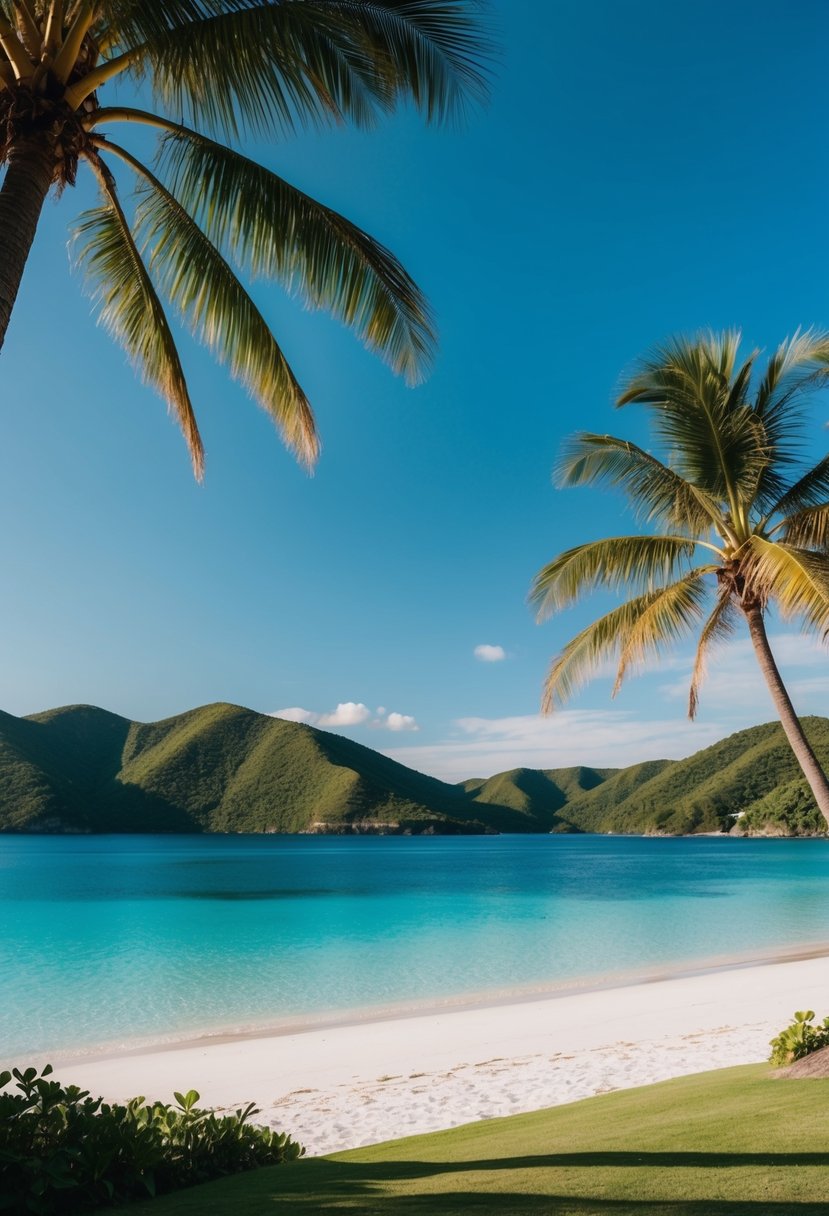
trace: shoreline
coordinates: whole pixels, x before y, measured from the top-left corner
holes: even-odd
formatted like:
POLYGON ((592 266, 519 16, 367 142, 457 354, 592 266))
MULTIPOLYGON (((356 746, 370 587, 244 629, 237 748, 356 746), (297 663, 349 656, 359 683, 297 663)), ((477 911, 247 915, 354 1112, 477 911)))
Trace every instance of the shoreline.
MULTIPOLYGON (((38 1049, 16 1054, 50 1062, 58 1068, 78 1063, 120 1059, 141 1055, 298 1035, 317 1031, 330 1030, 453 1013, 568 999, 572 997, 748 969, 824 958, 829 960, 829 940, 808 944, 771 948, 639 968, 631 971, 579 977, 569 980, 400 1001, 387 1004, 297 1013, 253 1024, 215 1026, 196 1032, 185 1030, 165 1036, 131 1036, 125 1039, 56 1048, 38 1049)), ((0 1066, 10 1067, 9 1060, 0 1055, 0 1066)))
MULTIPOLYGON (((613 1089, 642 1085, 689 1073, 766 1059, 769 1039, 789 1022, 795 1008, 814 1008, 820 1017, 829 1011, 829 954, 816 946, 794 958, 791 951, 761 961, 751 959, 690 974, 644 978, 639 982, 506 999, 495 1003, 448 1007, 264 1033, 203 1038, 101 1055, 48 1056, 61 1082, 77 1084, 113 1102, 139 1095, 170 1101, 174 1090, 198 1089, 203 1105, 231 1111, 253 1100, 261 1112, 256 1120, 288 1131, 315 1155, 491 1117, 544 1108, 613 1089)), ((32 1052, 32 1063, 46 1063, 47 1054, 32 1052)))

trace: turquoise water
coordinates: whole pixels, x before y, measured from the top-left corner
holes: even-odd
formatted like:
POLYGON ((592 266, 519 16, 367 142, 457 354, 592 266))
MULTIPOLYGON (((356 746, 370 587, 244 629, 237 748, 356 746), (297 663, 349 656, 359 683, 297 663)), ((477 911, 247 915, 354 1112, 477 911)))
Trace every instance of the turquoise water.
POLYGON ((296 1016, 572 982, 667 965, 692 966, 722 956, 737 957, 829 940, 829 841, 818 840, 655 839, 577 836, 426 838, 226 837, 0 837, 0 1060, 40 1051, 261 1025, 296 1016))

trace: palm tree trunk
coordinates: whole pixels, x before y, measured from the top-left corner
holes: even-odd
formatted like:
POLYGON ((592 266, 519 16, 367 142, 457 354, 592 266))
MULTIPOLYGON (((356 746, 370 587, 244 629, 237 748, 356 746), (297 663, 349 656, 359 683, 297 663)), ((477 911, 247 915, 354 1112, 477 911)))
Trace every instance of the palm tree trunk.
POLYGON ((829 782, 815 755, 804 733, 778 669, 768 641, 761 608, 755 606, 745 610, 752 642, 757 659, 770 691, 788 741, 812 791, 816 802, 825 819, 829 822, 829 782))
POLYGON ((0 349, 2 347, 24 269, 45 200, 53 180, 55 157, 53 140, 43 133, 38 133, 15 142, 10 151, 6 173, 0 192, 0 349))

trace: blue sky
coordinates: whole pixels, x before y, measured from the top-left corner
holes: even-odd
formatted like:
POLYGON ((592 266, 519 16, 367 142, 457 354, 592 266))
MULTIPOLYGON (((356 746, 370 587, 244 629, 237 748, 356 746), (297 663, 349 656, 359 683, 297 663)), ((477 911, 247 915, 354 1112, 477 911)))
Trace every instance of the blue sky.
MULTIPOLYGON (((524 600, 534 571, 563 547, 629 527, 614 496, 552 489, 549 472, 562 439, 579 427, 643 438, 643 417, 611 406, 620 375, 648 346, 673 333, 740 325, 749 344, 770 348, 799 325, 829 326, 825 50, 829 21, 822 0, 686 0, 667 6, 662 0, 493 0, 490 9, 501 47, 490 104, 459 130, 429 129, 405 112, 368 133, 307 134, 250 150, 304 189, 348 215, 391 246, 426 290, 438 315, 442 346, 427 384, 410 391, 338 325, 259 284, 254 292, 316 407, 325 448, 313 479, 295 466, 265 417, 186 336, 181 345, 207 448, 207 481, 194 484, 182 442, 159 399, 137 382, 120 351, 95 324, 67 255, 67 224, 92 197, 85 185, 48 204, 1 358, 0 461, 2 596, 0 600, 0 706, 19 715, 64 703, 91 702, 146 721, 219 699, 267 712, 291 708, 360 740, 430 772, 458 779, 519 764, 616 763, 690 752, 735 728, 774 716, 743 640, 716 665, 697 724, 687 724, 679 688, 689 665, 686 655, 629 686, 611 704, 608 680, 597 680, 564 714, 543 723, 537 716, 543 674, 554 651, 596 612, 589 604, 539 628, 524 600), (503 648, 499 662, 474 657, 480 645, 503 648)), ((824 712, 829 684, 827 657, 772 623, 800 711, 824 712)), ((815 403, 814 454, 826 450, 829 401, 815 403)))

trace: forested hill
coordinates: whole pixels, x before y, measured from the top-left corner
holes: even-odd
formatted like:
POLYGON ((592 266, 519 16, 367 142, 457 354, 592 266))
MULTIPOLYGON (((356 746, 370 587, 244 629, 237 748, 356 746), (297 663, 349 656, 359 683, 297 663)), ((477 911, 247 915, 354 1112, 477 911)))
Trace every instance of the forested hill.
MULTIPOLYGON (((769 723, 739 732, 683 760, 649 762, 618 771, 600 786, 568 803, 566 817, 580 830, 636 833, 658 831, 674 834, 724 830, 758 834, 825 834, 825 822, 816 806, 779 723, 769 723)), ((829 721, 821 716, 801 719, 810 741, 824 767, 829 768, 829 721)))
MULTIPOLYGON (((745 729, 681 761, 655 760, 616 770, 585 768, 544 771, 524 769, 463 783, 478 801, 491 801, 516 808, 529 823, 543 804, 553 808, 556 822, 547 830, 562 831, 682 834, 723 831, 754 834, 806 835, 825 833, 825 825, 778 722, 745 729)), ((829 770, 829 720, 818 716, 801 719, 809 738, 823 766, 829 770)))
MULTIPOLYGON (((683 761, 657 760, 617 770, 582 766, 550 770, 520 769, 453 785, 428 777, 341 736, 219 702, 155 723, 138 723, 92 706, 71 706, 21 718, 0 712, 0 832, 347 832, 478 833, 487 831, 676 833, 727 830, 803 834, 823 830, 823 824, 777 723, 744 730, 683 761)), ((821 760, 829 765, 829 721, 810 717, 803 722, 821 760)))
POLYGON ((160 831, 277 832, 369 830, 386 831, 483 832, 487 825, 475 815, 476 805, 457 787, 417 773, 372 750, 334 734, 219 702, 155 723, 137 723, 93 706, 70 706, 22 718, 0 713, 0 831, 156 832, 160 831))

